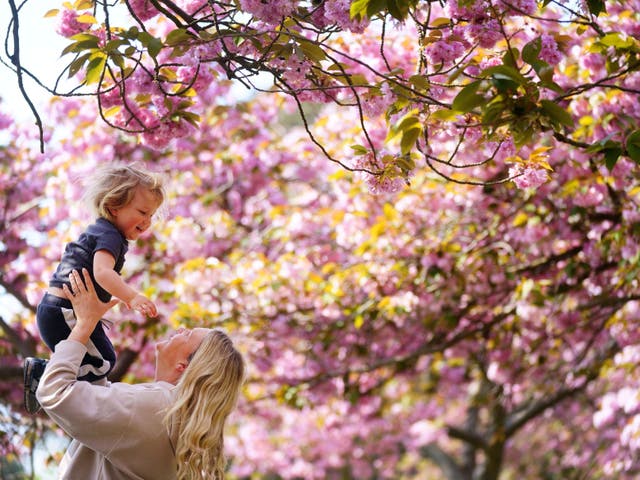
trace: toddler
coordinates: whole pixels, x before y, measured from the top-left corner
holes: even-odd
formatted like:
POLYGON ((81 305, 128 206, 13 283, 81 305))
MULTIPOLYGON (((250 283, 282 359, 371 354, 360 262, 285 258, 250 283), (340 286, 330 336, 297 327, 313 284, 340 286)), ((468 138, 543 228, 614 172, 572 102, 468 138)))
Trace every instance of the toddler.
MULTIPOLYGON (((77 240, 67 244, 59 264, 50 281, 49 286, 37 308, 36 319, 40 335, 52 352, 57 343, 67 338, 75 322, 71 302, 66 298, 62 286, 69 283, 68 277, 72 270, 82 271, 85 267, 89 272, 99 298, 104 302, 108 302, 114 297, 145 316, 157 317, 157 309, 154 303, 125 282, 120 275, 124 263, 129 241, 134 241, 150 227, 153 216, 164 200, 164 186, 160 176, 135 165, 112 164, 98 170, 89 180, 84 197, 92 206, 98 219, 82 233, 77 240)), ((99 322, 90 337, 86 354, 81 364, 78 379, 92 382, 103 381, 115 364, 116 355, 112 344, 105 332, 103 324, 99 322)), ((35 396, 38 382, 46 364, 45 359, 25 358, 24 373, 25 407, 29 413, 36 413, 40 407, 35 396)))

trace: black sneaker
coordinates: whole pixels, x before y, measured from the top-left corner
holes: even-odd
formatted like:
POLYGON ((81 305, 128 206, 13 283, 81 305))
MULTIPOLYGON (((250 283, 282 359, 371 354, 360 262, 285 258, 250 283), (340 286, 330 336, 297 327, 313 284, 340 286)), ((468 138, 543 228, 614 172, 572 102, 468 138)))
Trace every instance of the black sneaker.
POLYGON ((47 361, 43 359, 31 357, 27 357, 24 361, 24 369, 23 373, 24 377, 24 405, 27 412, 31 414, 37 413, 42 408, 36 398, 36 392, 39 382, 47 363, 47 361))

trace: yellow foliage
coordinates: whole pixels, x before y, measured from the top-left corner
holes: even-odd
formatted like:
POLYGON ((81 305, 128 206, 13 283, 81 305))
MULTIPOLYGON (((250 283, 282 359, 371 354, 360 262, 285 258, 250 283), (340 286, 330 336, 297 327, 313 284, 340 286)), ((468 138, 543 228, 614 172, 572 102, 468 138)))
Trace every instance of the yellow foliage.
POLYGON ((378 309, 382 310, 389 306, 391 302, 391 298, 388 296, 386 296, 379 300, 379 301, 377 305, 378 309))
POLYGON ((516 215, 516 216, 511 224, 515 227, 519 227, 527 223, 529 217, 526 213, 522 212, 521 212, 516 215))
POLYGON ((339 170, 326 177, 330 181, 337 181, 342 180, 347 177, 350 173, 345 170, 339 170))
POLYGON ((80 23, 89 24, 96 24, 98 23, 94 16, 89 14, 84 14, 79 16, 75 19, 80 23))
POLYGON ((73 6, 73 9, 78 10, 87 10, 92 9, 94 5, 94 1, 92 0, 76 0, 73 6))
POLYGON ((185 270, 198 270, 202 268, 205 264, 205 258, 203 257, 195 257, 197 258, 193 258, 186 261, 182 264, 182 269, 185 270))
POLYGON ((330 262, 323 265, 321 271, 322 274, 330 274, 336 271, 338 267, 334 262, 330 262))
POLYGON ((119 112, 122 108, 122 106, 117 105, 112 107, 111 107, 103 112, 104 117, 110 117, 114 115, 119 112))
POLYGON ((396 221, 398 218, 398 213, 394 206, 395 205, 393 205, 389 203, 385 203, 383 207, 383 210, 385 217, 388 221, 396 221))

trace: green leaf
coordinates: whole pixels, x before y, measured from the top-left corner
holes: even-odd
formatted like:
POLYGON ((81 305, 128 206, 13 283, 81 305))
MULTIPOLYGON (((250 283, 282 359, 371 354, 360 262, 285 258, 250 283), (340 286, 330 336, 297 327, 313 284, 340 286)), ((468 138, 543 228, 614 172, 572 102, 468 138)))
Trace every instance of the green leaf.
POLYGON ((607 148, 602 151, 603 155, 604 153, 605 164, 609 171, 610 171, 614 168, 616 163, 618 159, 622 153, 622 149, 614 147, 615 148, 607 148))
POLYGON ((587 5, 589 10, 591 14, 597 17, 599 14, 605 12, 606 14, 606 9, 604 0, 587 0, 587 5))
POLYGON ((110 57, 114 63, 114 64, 118 66, 119 68, 124 69, 125 65, 124 58, 121 54, 117 52, 110 53, 110 57))
POLYGON ((183 118, 189 123, 195 127, 197 127, 201 119, 199 115, 192 112, 186 111, 181 111, 177 114, 183 118))
POLYGON ((567 126, 572 126, 574 123, 573 117, 563 108, 558 105, 554 102, 549 100, 541 100, 541 109, 543 113, 555 123, 567 126))
POLYGON ((350 148, 355 151, 353 152, 357 155, 365 155, 370 152, 369 151, 367 148, 361 145, 351 145, 350 148))
POLYGON ((395 161, 396 165, 404 172, 411 172, 416 166, 415 162, 410 155, 403 155, 395 157, 395 161))
POLYGON ((350 19, 358 18, 362 18, 365 14, 368 3, 368 0, 356 0, 351 3, 350 9, 350 19))
POLYGON ((118 50, 121 46, 125 45, 129 45, 129 42, 125 40, 119 39, 115 39, 108 41, 102 50, 108 53, 118 50))
POLYGON ((85 81, 86 79, 86 84, 92 84, 98 82, 100 79, 104 70, 106 59, 102 54, 92 59, 89 63, 87 67, 85 81))
POLYGON ((166 44, 170 46, 175 46, 182 43, 192 40, 192 35, 188 33, 185 29, 175 29, 170 32, 167 36, 165 40, 166 44))
POLYGON ((612 133, 604 138, 587 148, 586 151, 590 153, 598 153, 602 151, 607 148, 611 148, 616 146, 618 143, 612 140, 611 139, 613 135, 612 133))
POLYGON ((502 114, 505 110, 505 104, 501 101, 493 101, 482 111, 482 121, 483 125, 496 127, 505 122, 496 123, 501 118, 502 114))
POLYGON ((532 65, 538 60, 539 54, 541 50, 541 41, 540 36, 525 45, 522 50, 522 60, 529 64, 532 65))
POLYGON ((480 85, 481 81, 474 81, 465 86, 456 96, 453 101, 452 106, 453 109, 463 113, 469 112, 484 102, 484 97, 476 93, 480 85))
POLYGON ((409 13, 409 10, 412 5, 410 4, 415 3, 405 0, 388 0, 387 4, 387 8, 390 14, 395 18, 400 21, 402 21, 406 19, 409 13))
POLYGON ((620 49, 627 49, 633 46, 634 42, 633 38, 629 37, 623 37, 621 33, 617 32, 609 33, 598 39, 599 43, 607 47, 614 47, 620 49))
POLYGON ((299 46, 305 57, 317 63, 318 63, 326 59, 326 54, 324 50, 320 46, 315 43, 309 41, 303 40, 299 40, 299 46))
POLYGON ((407 129, 403 129, 402 133, 401 144, 401 152, 404 156, 409 153, 422 133, 423 130, 421 124, 416 124, 407 129))
POLYGON ((163 43, 160 39, 153 36, 147 32, 140 32, 138 39, 142 44, 142 45, 146 47, 148 52, 151 57, 155 58, 163 47, 163 43))
POLYGON ((68 77, 70 78, 77 74, 84 65, 91 55, 91 53, 86 53, 78 57, 72 61, 69 65, 68 77))
POLYGON ((553 77, 554 71, 554 67, 545 62, 541 60, 536 60, 531 64, 534 69, 543 83, 553 83, 553 77))
POLYGON ((158 54, 161 50, 163 48, 163 44, 161 40, 157 38, 152 38, 149 42, 147 47, 149 55, 154 58, 156 58, 158 54))
POLYGON ((627 152, 628 156, 637 163, 640 163, 640 130, 636 130, 627 137, 625 145, 627 152))
POLYGON ((498 92, 502 94, 507 94, 507 96, 511 96, 515 93, 518 88, 518 83, 517 83, 501 74, 497 74, 492 77, 491 82, 498 92))
POLYGON ((483 77, 487 78, 491 77, 499 79, 507 79, 515 82, 520 85, 524 85, 527 83, 527 79, 515 68, 505 65, 499 65, 497 66, 489 67, 483 70, 480 75, 483 77))
POLYGON ((399 122, 395 128, 395 130, 400 131, 412 128, 417 125, 419 126, 420 122, 418 117, 411 115, 413 116, 408 116, 404 118, 399 122))
POLYGON ((387 4, 386 0, 369 0, 367 7, 366 15, 369 19, 373 19, 377 14, 383 11, 387 8, 387 4))
POLYGON ((427 79, 426 76, 417 74, 410 77, 409 76, 409 81, 414 87, 419 89, 422 90, 428 90, 430 83, 427 79))
POLYGON ((70 37, 70 39, 76 41, 76 42, 83 41, 95 41, 97 47, 98 41, 98 37, 92 34, 86 33, 79 33, 70 37))
POLYGON ((356 19, 360 20, 364 17, 372 18, 378 13, 384 10, 387 6, 386 0, 356 0, 351 4, 350 11, 350 16, 352 19, 356 19))
POLYGON ((61 56, 63 56, 69 53, 78 53, 84 50, 98 49, 98 42, 97 38, 93 39, 85 40, 75 42, 69 45, 62 51, 61 56))
POLYGON ((509 67, 517 68, 517 60, 519 57, 520 53, 517 48, 512 48, 507 50, 503 56, 502 59, 503 64, 509 67))

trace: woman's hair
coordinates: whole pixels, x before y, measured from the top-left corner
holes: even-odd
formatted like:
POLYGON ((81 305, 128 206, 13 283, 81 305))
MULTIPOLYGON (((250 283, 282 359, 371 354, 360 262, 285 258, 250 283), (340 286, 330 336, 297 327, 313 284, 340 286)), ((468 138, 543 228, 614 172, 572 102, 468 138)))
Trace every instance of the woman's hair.
POLYGON ((221 330, 213 330, 205 336, 177 384, 175 401, 166 414, 165 420, 166 426, 177 428, 177 443, 175 451, 178 468, 178 480, 223 480, 226 462, 223 452, 223 431, 226 419, 235 408, 244 379, 245 371, 243 356, 235 349, 230 338, 221 330))
POLYGON ((138 187, 143 187, 156 196, 159 206, 164 202, 165 194, 163 179, 160 174, 146 170, 134 164, 111 163, 100 167, 95 173, 86 180, 83 199, 90 204, 97 216, 102 217, 110 221, 114 221, 110 210, 124 207, 131 202, 138 187))

